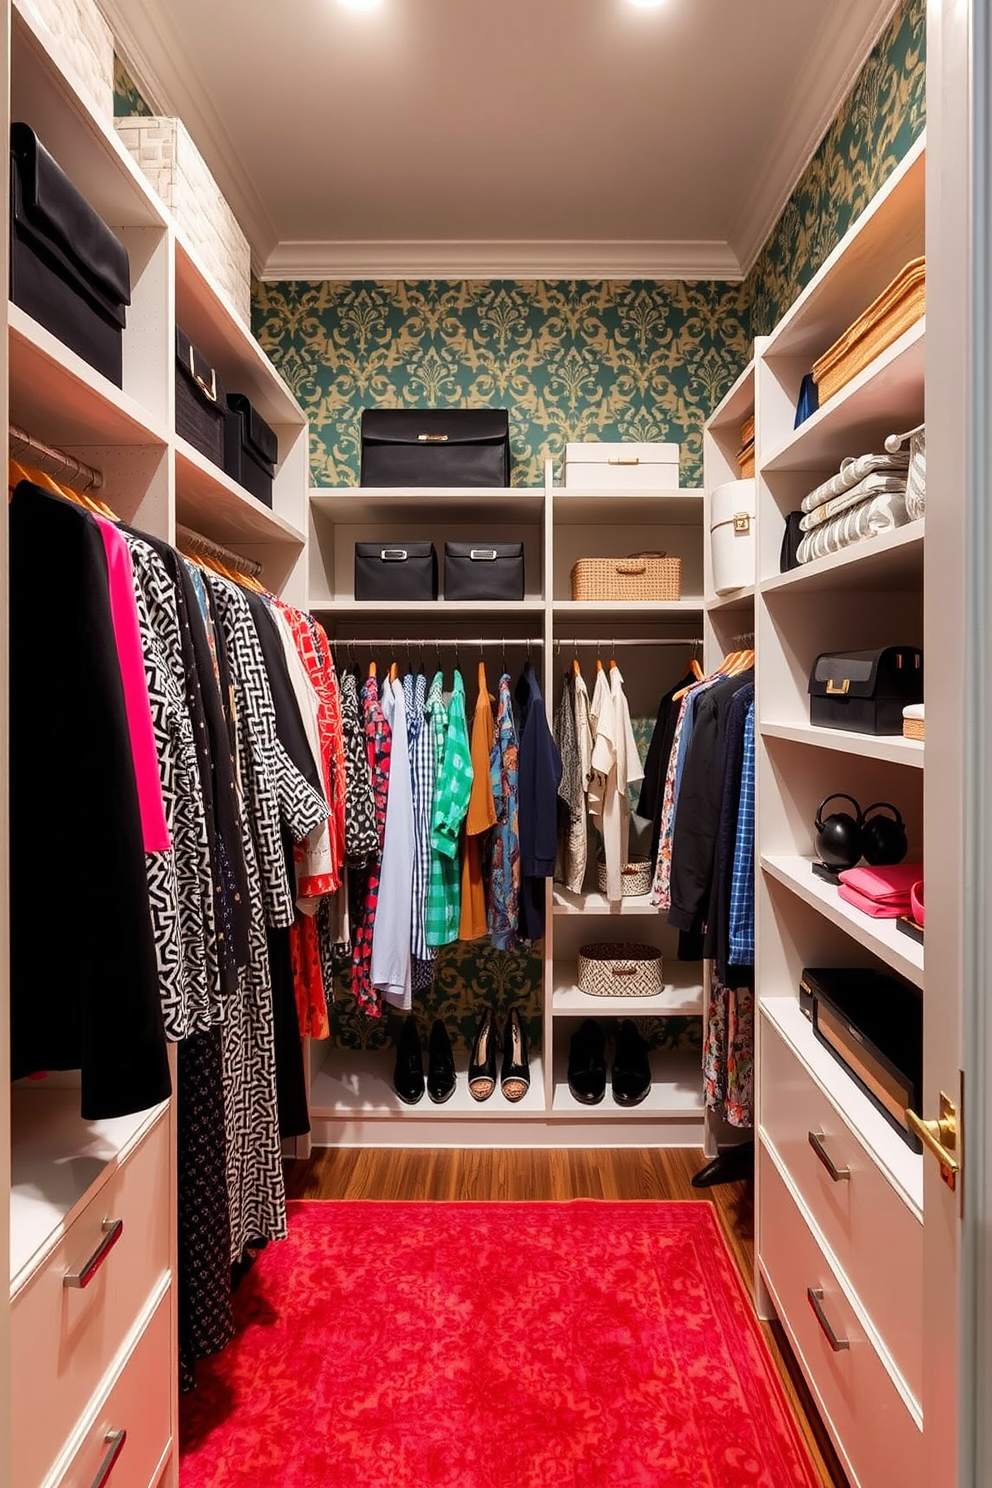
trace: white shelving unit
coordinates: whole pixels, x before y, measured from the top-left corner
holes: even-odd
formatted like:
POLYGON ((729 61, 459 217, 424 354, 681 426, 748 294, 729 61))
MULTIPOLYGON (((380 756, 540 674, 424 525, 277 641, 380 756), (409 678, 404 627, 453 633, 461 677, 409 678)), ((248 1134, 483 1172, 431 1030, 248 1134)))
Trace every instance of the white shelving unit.
POLYGON ((871 736, 811 725, 807 678, 819 653, 924 641, 924 521, 918 521, 781 575, 779 550, 785 516, 846 457, 883 448, 884 435, 914 427, 924 416, 926 322, 914 325, 796 430, 793 424, 801 378, 908 260, 924 252, 924 140, 911 150, 756 355, 754 379, 757 424, 758 566, 755 620, 758 654, 756 884, 757 1289, 764 1314, 778 1313, 852 1481, 874 1488, 888 1483, 861 1420, 882 1419, 901 1487, 921 1488, 923 1347, 922 1290, 924 1160, 867 1097, 799 1010, 798 983, 805 966, 869 966, 898 974, 926 997, 924 947, 889 920, 874 920, 843 901, 835 887, 813 874, 814 818, 820 800, 840 790, 862 802, 893 801, 906 819, 910 861, 923 859, 925 745, 899 737, 871 736), (819 1288, 828 1320, 860 1341, 857 1350, 834 1354, 807 1303, 806 1287, 819 1288), (889 1257, 887 1270, 868 1263, 873 1249, 889 1257), (841 1402, 858 1397, 856 1418, 841 1402))
MULTIPOLYGON (((5 300, 4 385, 12 423, 102 471, 102 497, 121 518, 159 538, 175 542, 178 523, 256 560, 269 587, 295 601, 305 601, 308 510, 308 423, 286 386, 214 282, 117 138, 109 95, 105 114, 95 112, 46 51, 43 31, 30 3, 18 1, 10 15, 9 118, 27 122, 129 251, 132 293, 123 340, 123 388, 116 387, 17 306, 5 300), (246 392, 279 438, 272 510, 229 479, 175 433, 175 324, 217 365, 229 390, 246 392)), ((81 1119, 78 1071, 18 1082, 3 1110, 3 1164, 9 1151, 9 1287, 0 1316, 0 1337, 6 1358, 8 1330, 18 1369, 2 1371, 12 1384, 9 1463, 0 1464, 3 1482, 90 1482, 104 1456, 105 1411, 132 1411, 127 1480, 174 1488, 178 1486, 175 1101, 127 1118, 90 1123, 81 1119), (96 1251, 113 1215, 124 1223, 99 1279, 90 1289, 63 1290, 62 1277, 96 1251)))
MULTIPOLYGON (((616 655, 633 715, 654 720, 661 693, 681 674, 692 641, 703 637, 702 491, 609 493, 555 488, 549 461, 544 486, 536 489, 322 489, 310 491, 309 604, 335 641, 357 640, 360 661, 367 643, 378 657, 417 655, 422 637, 425 665, 432 667, 431 638, 457 639, 471 709, 479 637, 484 637, 491 692, 504 657, 514 677, 529 653, 540 673, 550 720, 561 685, 560 674, 577 654, 591 687, 594 661, 616 655), (526 598, 517 604, 451 603, 441 599, 418 604, 354 601, 353 564, 355 542, 433 540, 442 564, 445 540, 524 540, 526 598), (579 558, 648 551, 675 553, 682 559, 682 599, 668 603, 585 603, 571 599, 570 571, 579 558)), ((584 1017, 698 1018, 702 1011, 701 968, 677 963, 676 938, 646 895, 610 906, 587 880, 586 893, 570 894, 558 883, 549 889, 542 992, 542 1044, 531 1054, 531 1087, 525 1100, 514 1106, 497 1094, 481 1104, 470 1099, 462 1076, 452 1102, 435 1108, 426 1100, 406 1108, 391 1089, 393 1055, 310 1045, 313 1142, 498 1145, 506 1141, 535 1145, 698 1144, 703 1130, 699 1048, 654 1051, 652 1092, 641 1106, 624 1110, 610 1099, 590 1109, 569 1097, 565 1072, 569 1037, 584 1017), (644 941, 662 946, 670 982, 658 999, 586 998, 574 984, 578 947, 602 939, 644 941)), ((440 663, 449 674, 455 658, 449 647, 440 663)))

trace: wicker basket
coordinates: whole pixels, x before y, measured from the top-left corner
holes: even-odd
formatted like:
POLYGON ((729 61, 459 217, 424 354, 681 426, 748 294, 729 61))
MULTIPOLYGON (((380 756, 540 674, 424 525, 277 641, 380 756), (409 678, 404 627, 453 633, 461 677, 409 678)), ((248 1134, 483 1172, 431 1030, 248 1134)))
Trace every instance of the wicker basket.
POLYGON ((660 950, 654 946, 638 943, 609 942, 583 945, 578 951, 578 985, 581 991, 592 996, 637 997, 655 996, 663 991, 663 960, 660 950))
POLYGON ((621 602, 666 602, 681 599, 681 559, 670 557, 662 553, 636 553, 626 557, 580 559, 571 570, 571 591, 573 600, 592 602, 598 601, 621 602))
MULTIPOLYGON (((652 861, 645 859, 636 859, 624 865, 621 871, 621 897, 631 897, 648 893, 651 888, 653 873, 652 861)), ((599 891, 604 894, 607 890, 607 874, 606 865, 603 860, 597 860, 597 880, 599 891)))
POLYGON ((813 366, 812 375, 817 386, 820 407, 833 396, 925 314, 925 258, 921 257, 910 261, 875 301, 813 366))
POLYGON ((923 714, 923 705, 908 705, 903 711, 903 721, 902 730, 904 738, 925 742, 925 718, 923 714))

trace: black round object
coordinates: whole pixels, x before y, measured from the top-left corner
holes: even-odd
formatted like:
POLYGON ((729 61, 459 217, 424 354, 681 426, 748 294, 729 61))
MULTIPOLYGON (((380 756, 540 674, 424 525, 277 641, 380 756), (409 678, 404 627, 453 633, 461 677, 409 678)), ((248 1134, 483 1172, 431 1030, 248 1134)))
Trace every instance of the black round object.
POLYGON ((861 817, 861 849, 866 862, 873 866, 896 864, 905 859, 908 849, 908 843, 902 816, 892 803, 878 802, 867 807, 861 817), (870 817, 871 812, 883 810, 893 813, 892 817, 881 815, 870 817))
POLYGON ((862 854, 860 821, 862 816, 860 807, 854 797, 841 793, 836 793, 824 799, 818 808, 815 821, 816 835, 816 847, 822 861, 830 868, 841 869, 852 867, 858 862, 862 854), (828 803, 836 799, 848 801, 855 808, 856 816, 841 811, 823 819, 823 812, 828 803))

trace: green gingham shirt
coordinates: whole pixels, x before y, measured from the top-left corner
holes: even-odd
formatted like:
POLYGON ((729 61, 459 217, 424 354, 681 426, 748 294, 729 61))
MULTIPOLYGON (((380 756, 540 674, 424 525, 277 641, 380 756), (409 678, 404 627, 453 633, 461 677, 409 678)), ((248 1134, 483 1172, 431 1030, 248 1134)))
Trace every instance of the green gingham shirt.
POLYGON ((434 800, 431 822, 431 855, 426 908, 426 939, 429 946, 439 947, 457 940, 460 920, 460 866, 458 853, 460 830, 467 813, 473 778, 466 710, 464 682, 456 670, 450 701, 446 708, 443 696, 443 673, 437 672, 432 682, 425 704, 436 768, 434 800))

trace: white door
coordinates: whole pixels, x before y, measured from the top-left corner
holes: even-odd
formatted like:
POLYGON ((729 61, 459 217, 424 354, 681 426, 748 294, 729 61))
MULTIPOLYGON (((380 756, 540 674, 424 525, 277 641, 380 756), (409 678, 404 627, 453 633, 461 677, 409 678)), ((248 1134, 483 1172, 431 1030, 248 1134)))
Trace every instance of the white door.
POLYGON ((925 578, 926 754, 926 945, 924 1118, 938 1120, 942 1094, 957 1108, 956 1158, 963 1164, 953 1190, 934 1152, 924 1156, 924 1442, 927 1488, 982 1488, 992 1482, 992 1431, 981 1359, 992 1356, 992 1329, 981 1262, 992 1280, 987 1222, 989 1169, 984 1138, 990 1108, 985 1070, 992 1070, 987 999, 992 983, 992 750, 992 490, 989 479, 992 444, 990 286, 988 79, 989 0, 928 0, 927 319, 927 494, 925 578))

